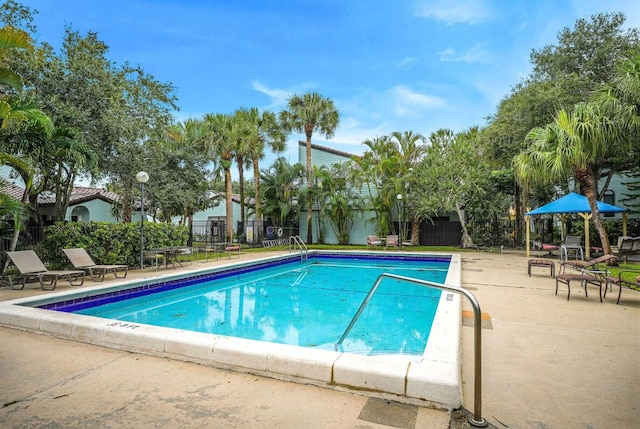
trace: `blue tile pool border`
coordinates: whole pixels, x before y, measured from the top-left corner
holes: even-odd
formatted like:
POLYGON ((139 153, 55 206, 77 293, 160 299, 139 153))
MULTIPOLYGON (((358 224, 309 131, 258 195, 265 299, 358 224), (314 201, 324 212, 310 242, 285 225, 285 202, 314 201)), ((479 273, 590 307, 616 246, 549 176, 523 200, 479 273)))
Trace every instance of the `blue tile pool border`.
MULTIPOLYGON (((300 254, 294 254, 290 256, 275 260, 259 261, 248 265, 234 266, 175 279, 154 279, 140 285, 87 296, 75 297, 71 299, 47 303, 35 306, 37 308, 71 313, 98 306, 157 293, 184 287, 208 281, 220 279, 268 268, 300 262, 300 254)), ((445 257, 402 255, 360 254, 332 253, 315 251, 308 255, 310 260, 333 259, 410 261, 415 262, 425 261, 434 262, 450 262, 451 258, 445 257)))

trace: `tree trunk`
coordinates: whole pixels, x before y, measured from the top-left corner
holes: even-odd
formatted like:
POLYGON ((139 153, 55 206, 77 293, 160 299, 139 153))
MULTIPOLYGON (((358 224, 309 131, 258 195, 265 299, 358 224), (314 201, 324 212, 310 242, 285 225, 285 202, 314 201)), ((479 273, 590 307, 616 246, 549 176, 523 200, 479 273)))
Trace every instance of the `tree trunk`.
POLYGON ((312 130, 306 130, 306 150, 307 184, 307 243, 312 245, 313 241, 313 232, 312 234, 313 227, 312 223, 313 211, 313 203, 312 192, 310 192, 311 188, 313 185, 313 173, 311 151, 311 144, 312 130))
POLYGON ((244 159, 241 157, 237 159, 238 167, 239 180, 240 192, 240 220, 243 226, 245 222, 245 218, 244 183, 244 159))
POLYGON ((260 194, 260 183, 259 162, 258 158, 254 158, 253 161, 254 181, 255 195, 255 206, 256 226, 257 234, 256 241, 260 242, 263 234, 262 227, 261 199, 260 194))
POLYGON ((414 218, 412 221, 411 236, 411 240, 410 238, 411 245, 416 246, 420 244, 419 242, 420 232, 421 219, 419 218, 414 218))
POLYGON ((233 241, 233 230, 234 232, 233 223, 233 218, 232 195, 232 189, 231 172, 230 168, 225 168, 225 179, 226 201, 226 228, 227 242, 232 243, 233 241))
MULTIPOLYGON (((612 254, 611 248, 606 231, 599 215, 599 211, 597 205, 597 190, 595 177, 589 169, 575 170, 575 177, 579 182, 589 203, 592 216, 591 218, 599 234, 602 248, 605 255, 608 254, 612 254)), ((585 247, 591 245, 585 242, 585 247)))
POLYGON ((456 204, 456 211, 460 220, 462 231, 461 246, 464 248, 474 248, 476 247, 472 240, 472 239, 468 232, 466 225, 465 216, 464 211, 459 204, 456 204))

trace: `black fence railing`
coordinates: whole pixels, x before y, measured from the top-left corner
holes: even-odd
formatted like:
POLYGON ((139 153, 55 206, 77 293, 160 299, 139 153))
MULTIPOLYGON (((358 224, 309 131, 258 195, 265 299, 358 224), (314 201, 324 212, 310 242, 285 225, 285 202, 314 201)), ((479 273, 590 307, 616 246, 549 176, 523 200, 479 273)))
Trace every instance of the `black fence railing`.
MULTIPOLYGON (((288 240, 290 237, 299 233, 297 227, 289 226, 281 226, 270 224, 266 224, 253 221, 237 222, 235 231, 233 241, 251 247, 263 247, 263 241, 272 240, 288 240)), ((223 220, 197 220, 192 223, 190 239, 190 245, 218 243, 230 241, 226 237, 226 222, 223 220)))
MULTIPOLYGON (((40 227, 28 227, 20 232, 15 250, 20 250, 31 249, 43 239, 44 235, 44 229, 40 227)), ((13 238, 14 232, 13 228, 0 228, 0 252, 4 252, 10 250, 11 244, 13 238)))

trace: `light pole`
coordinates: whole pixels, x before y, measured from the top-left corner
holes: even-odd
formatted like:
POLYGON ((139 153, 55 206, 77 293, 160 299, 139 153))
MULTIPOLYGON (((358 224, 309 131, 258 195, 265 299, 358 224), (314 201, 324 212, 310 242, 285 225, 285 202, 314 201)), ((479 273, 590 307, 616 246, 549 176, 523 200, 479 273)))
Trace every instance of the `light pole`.
POLYGON ((144 184, 149 181, 149 176, 146 172, 142 171, 136 174, 136 180, 140 183, 141 189, 141 214, 140 237, 140 269, 143 270, 144 260, 144 219, 145 215, 144 198, 144 184))
POLYGON ((403 231, 402 227, 403 207, 402 202, 403 196, 400 192, 399 194, 397 194, 398 205, 399 209, 398 208, 399 220, 399 248, 403 249, 403 231))

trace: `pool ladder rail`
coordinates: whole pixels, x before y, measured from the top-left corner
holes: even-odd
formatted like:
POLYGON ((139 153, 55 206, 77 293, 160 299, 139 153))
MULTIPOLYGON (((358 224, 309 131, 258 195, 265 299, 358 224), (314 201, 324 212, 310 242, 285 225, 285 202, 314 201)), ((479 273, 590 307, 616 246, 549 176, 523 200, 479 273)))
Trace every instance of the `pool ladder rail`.
POLYGON ((341 351, 342 343, 349 333, 371 299, 381 282, 385 277, 417 284, 426 287, 430 287, 462 294, 469 300, 473 308, 474 314, 474 414, 469 416, 469 423, 475 427, 488 427, 488 422, 482 417, 481 406, 482 408, 481 379, 481 311, 479 303, 473 294, 467 290, 462 288, 399 275, 386 273, 382 273, 378 277, 353 318, 341 337, 335 345, 335 351, 341 351))
POLYGON ((301 262, 307 261, 308 257, 308 249, 306 245, 299 235, 294 235, 296 236, 291 236, 289 240, 289 250, 290 252, 292 248, 295 244, 300 250, 301 258, 301 262))

